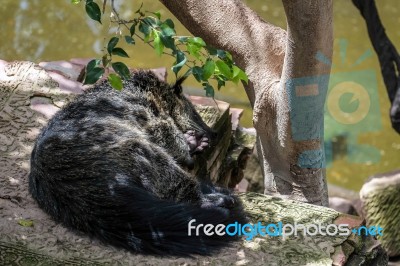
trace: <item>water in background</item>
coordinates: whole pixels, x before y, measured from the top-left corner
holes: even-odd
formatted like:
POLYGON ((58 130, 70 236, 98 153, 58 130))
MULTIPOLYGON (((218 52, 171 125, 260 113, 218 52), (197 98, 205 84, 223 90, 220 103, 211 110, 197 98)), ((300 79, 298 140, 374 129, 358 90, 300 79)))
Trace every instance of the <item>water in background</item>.
MULTIPOLYGON (((327 177, 331 183, 358 190, 369 175, 400 168, 400 138, 391 127, 388 114, 389 103, 380 72, 378 61, 368 38, 365 25, 356 8, 347 0, 334 0, 334 32, 335 40, 332 73, 326 108, 325 144, 327 149, 328 163, 327 177), (346 121, 346 113, 352 113, 359 121, 346 121), (348 90, 349 86, 354 89, 348 90)), ((36 62, 61 60, 80 57, 87 58, 102 55, 102 50, 110 36, 116 29, 110 27, 107 18, 103 18, 103 27, 86 17, 83 5, 73 5, 70 0, 47 1, 35 0, 3 0, 0 9, 1 22, 0 27, 1 40, 0 45, 0 58, 8 61, 17 60, 28 60, 36 62)), ((158 57, 152 49, 138 41, 135 46, 123 45, 132 58, 122 60, 131 67, 140 68, 153 68, 172 65, 174 59, 166 57, 158 57)), ((380 15, 388 35, 400 52, 400 12, 397 0, 377 0, 380 15)), ((267 21, 282 27, 287 26, 281 0, 260 1, 247 0, 246 3, 267 21)), ((215 95, 237 107, 244 108, 245 112, 242 121, 244 126, 251 126, 251 110, 242 87, 230 84, 215 95)), ((142 1, 117 1, 123 17, 129 18, 142 1)), ((159 10, 164 18, 173 17, 158 1, 144 1, 145 10, 159 10)), ((196 80, 192 79, 186 83, 191 93, 204 94, 196 80)), ((187 31, 174 19, 179 35, 190 35, 187 31)))

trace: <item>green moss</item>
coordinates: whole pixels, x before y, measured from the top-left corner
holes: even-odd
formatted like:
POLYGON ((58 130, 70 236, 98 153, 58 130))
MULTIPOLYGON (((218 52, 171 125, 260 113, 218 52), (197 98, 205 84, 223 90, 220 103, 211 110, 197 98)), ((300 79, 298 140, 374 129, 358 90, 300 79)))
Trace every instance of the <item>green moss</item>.
POLYGON ((369 194, 364 200, 364 209, 366 212, 368 226, 376 226, 378 225, 383 228, 383 236, 377 236, 378 240, 381 242, 383 247, 392 255, 400 255, 400 185, 396 186, 388 186, 383 189, 377 189, 372 193, 369 194))

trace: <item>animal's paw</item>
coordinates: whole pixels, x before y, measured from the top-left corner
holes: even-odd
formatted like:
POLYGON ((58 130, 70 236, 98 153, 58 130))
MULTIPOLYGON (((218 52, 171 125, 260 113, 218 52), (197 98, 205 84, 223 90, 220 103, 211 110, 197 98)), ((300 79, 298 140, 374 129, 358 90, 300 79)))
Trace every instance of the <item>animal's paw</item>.
POLYGON ((204 151, 208 146, 209 148, 209 140, 204 134, 198 135, 194 130, 190 130, 185 133, 184 134, 190 149, 190 153, 193 154, 199 153, 204 151))

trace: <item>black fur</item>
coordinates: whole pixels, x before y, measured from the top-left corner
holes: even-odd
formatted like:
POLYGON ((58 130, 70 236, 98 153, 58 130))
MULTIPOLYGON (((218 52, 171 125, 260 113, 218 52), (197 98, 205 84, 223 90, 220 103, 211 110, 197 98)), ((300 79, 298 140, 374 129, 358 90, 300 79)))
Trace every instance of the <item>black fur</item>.
POLYGON ((210 254, 234 238, 217 236, 188 236, 188 222, 192 219, 196 219, 198 223, 225 224, 244 220, 238 199, 223 189, 200 183, 196 178, 191 176, 181 167, 193 165, 191 155, 197 151, 203 151, 214 132, 202 121, 192 105, 182 93, 181 80, 172 86, 160 81, 150 72, 139 71, 133 74, 132 78, 124 83, 124 89, 120 92, 113 89, 105 82, 77 97, 50 120, 38 137, 31 156, 31 172, 29 176, 29 188, 32 195, 41 207, 56 220, 71 228, 83 231, 105 242, 134 251, 146 253, 183 255, 196 254, 210 254))

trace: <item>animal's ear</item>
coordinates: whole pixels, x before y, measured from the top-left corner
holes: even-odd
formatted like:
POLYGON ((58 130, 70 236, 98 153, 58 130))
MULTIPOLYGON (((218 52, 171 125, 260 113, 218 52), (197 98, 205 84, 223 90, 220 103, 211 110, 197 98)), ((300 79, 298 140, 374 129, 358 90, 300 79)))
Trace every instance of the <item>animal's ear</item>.
POLYGON ((174 90, 175 93, 179 95, 180 94, 182 93, 182 84, 186 79, 188 77, 184 76, 181 76, 183 77, 178 78, 174 85, 172 86, 174 90))

